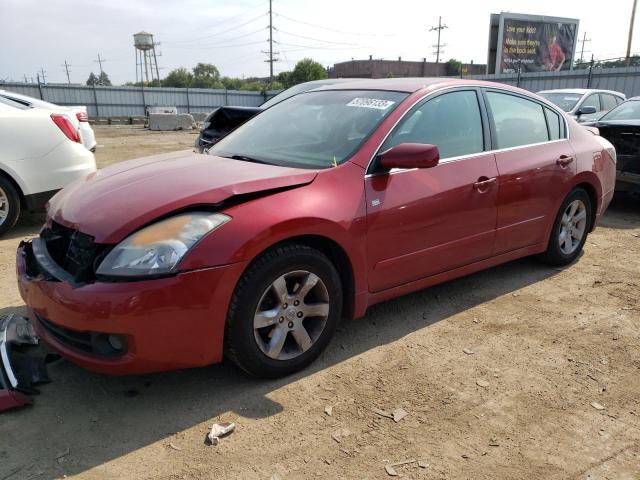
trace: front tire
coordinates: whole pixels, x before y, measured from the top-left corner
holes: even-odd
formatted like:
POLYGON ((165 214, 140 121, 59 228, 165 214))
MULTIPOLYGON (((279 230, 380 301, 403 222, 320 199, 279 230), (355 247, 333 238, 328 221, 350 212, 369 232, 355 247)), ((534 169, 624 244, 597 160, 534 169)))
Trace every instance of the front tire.
POLYGON ((20 197, 13 184, 4 177, 0 176, 0 237, 14 226, 20 214, 20 197))
POLYGON ((564 266, 574 261, 581 253, 591 227, 592 207, 591 199, 585 190, 581 188, 575 188, 564 200, 555 219, 547 249, 540 257, 546 263, 556 266, 564 266))
POLYGON ((339 275, 331 261, 320 251, 302 244, 285 244, 271 249, 260 255, 249 267, 238 282, 229 306, 225 336, 225 354, 240 368, 251 375, 268 378, 281 377, 302 369, 315 360, 327 346, 341 318, 343 294, 339 275))

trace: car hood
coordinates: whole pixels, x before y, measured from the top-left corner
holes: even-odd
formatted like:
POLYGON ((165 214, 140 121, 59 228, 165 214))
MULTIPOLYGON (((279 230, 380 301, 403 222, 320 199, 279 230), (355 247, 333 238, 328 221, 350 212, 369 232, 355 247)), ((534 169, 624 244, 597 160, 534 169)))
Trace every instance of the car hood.
POLYGON ((317 171, 253 163, 194 153, 190 151, 182 151, 169 154, 153 156, 120 163, 97 171, 84 179, 71 184, 53 197, 49 203, 48 216, 56 222, 94 237, 97 243, 116 243, 134 231, 158 218, 179 210, 191 207, 219 205, 226 200, 241 195, 260 193, 267 194, 271 191, 308 184, 316 177, 317 171))

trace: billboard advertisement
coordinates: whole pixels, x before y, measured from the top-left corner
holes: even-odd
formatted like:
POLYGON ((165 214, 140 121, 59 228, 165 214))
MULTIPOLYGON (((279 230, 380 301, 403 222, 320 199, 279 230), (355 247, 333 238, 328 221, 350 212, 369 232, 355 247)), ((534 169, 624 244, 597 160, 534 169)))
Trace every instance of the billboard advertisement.
POLYGON ((519 68, 521 72, 532 72, 557 71, 571 69, 575 51, 579 21, 574 19, 503 13, 498 16, 492 16, 492 29, 497 29, 497 35, 490 35, 489 55, 491 63, 495 62, 495 70, 488 73, 516 73, 519 68), (496 45, 491 45, 493 39, 496 45))

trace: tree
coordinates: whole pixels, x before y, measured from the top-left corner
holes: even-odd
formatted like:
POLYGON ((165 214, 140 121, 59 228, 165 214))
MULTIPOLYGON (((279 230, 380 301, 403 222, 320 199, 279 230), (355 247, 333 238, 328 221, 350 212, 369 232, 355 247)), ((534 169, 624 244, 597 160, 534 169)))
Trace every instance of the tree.
POLYGON ((224 88, 220 81, 220 73, 216 66, 212 64, 198 63, 193 69, 193 79, 192 86, 199 88, 224 88))
POLYGON ((192 86, 193 78, 193 74, 183 67, 172 70, 162 82, 162 85, 168 87, 186 88, 192 86))
POLYGON ((445 71, 447 76, 454 76, 459 75, 462 67, 462 63, 454 58, 450 58, 446 63, 445 67, 445 71))
POLYGON ((107 86, 111 86, 112 84, 106 72, 102 71, 98 77, 98 85, 107 86))
POLYGON ((286 88, 289 88, 294 85, 293 81, 292 72, 290 71, 282 71, 284 72, 280 72, 277 76, 277 81, 281 84, 286 88))
POLYGON ((296 63, 294 69, 291 73, 292 80, 294 85, 300 83, 327 78, 327 73, 324 67, 319 63, 309 58, 306 58, 296 63))
POLYGON ((92 72, 91 72, 86 82, 86 85, 93 86, 97 85, 98 83, 98 77, 92 72))

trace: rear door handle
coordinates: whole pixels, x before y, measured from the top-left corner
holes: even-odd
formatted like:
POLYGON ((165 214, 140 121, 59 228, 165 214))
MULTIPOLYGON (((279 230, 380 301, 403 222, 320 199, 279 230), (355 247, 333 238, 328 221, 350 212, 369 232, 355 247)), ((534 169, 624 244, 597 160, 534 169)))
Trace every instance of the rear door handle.
POLYGON ((490 189, 492 185, 497 179, 496 177, 490 178, 483 176, 477 179, 479 180, 473 184, 473 188, 478 191, 482 193, 485 192, 490 189))
POLYGON ((566 155, 562 155, 556 160, 556 164, 562 167, 565 167, 569 165, 575 159, 571 156, 566 155))

